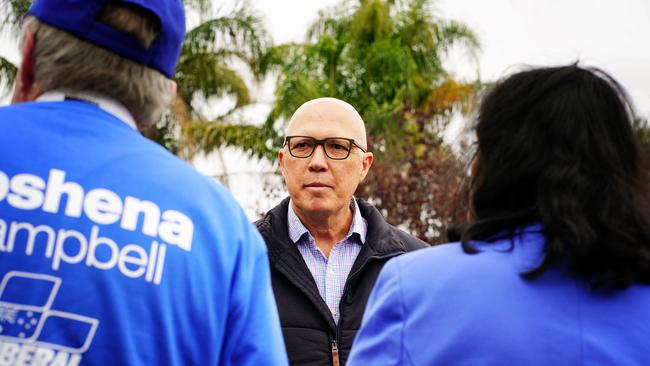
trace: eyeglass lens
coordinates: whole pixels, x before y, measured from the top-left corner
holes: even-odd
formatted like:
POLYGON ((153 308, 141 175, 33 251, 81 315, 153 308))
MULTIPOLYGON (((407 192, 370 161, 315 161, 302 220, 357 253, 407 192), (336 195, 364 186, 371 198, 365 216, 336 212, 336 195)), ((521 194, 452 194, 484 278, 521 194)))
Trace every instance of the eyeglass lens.
POLYGON ((317 145, 323 145, 326 155, 333 159, 345 159, 349 155, 351 148, 351 142, 345 139, 327 138, 325 140, 317 142, 314 138, 306 137, 292 137, 289 142, 289 147, 290 153, 296 157, 303 158, 309 157, 314 151, 317 145))

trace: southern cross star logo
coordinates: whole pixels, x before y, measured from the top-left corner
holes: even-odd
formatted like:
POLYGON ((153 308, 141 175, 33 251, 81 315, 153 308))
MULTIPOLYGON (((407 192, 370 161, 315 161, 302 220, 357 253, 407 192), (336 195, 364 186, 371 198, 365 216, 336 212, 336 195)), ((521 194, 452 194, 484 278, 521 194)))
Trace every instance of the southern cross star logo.
POLYGON ((99 324, 97 319, 58 310, 52 309, 52 305, 62 283, 61 278, 47 275, 15 271, 6 273, 0 284, 0 341, 27 343, 36 347, 40 347, 72 354, 81 354, 87 351, 92 341, 99 324), (69 333, 74 333, 74 336, 68 337, 59 330, 64 329, 69 333))

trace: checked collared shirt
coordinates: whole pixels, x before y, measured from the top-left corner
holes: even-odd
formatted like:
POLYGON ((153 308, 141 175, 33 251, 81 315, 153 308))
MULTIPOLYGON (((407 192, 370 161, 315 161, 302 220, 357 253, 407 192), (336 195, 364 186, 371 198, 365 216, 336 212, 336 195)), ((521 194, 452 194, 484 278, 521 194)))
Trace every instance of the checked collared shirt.
POLYGON ((299 219, 292 207, 292 202, 289 202, 288 215, 288 230, 290 239, 295 243, 316 283, 320 294, 329 308, 336 322, 339 320, 339 304, 348 275, 365 241, 368 223, 361 215, 356 201, 353 197, 349 206, 353 209, 353 219, 349 230, 345 237, 331 249, 329 260, 317 246, 313 237, 299 219))

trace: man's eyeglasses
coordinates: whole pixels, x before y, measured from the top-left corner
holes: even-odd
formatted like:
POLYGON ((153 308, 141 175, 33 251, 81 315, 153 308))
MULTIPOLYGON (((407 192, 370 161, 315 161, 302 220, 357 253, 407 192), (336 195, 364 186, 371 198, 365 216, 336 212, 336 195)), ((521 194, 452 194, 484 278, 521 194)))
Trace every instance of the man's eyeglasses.
POLYGON ((291 156, 298 158, 309 158, 313 153, 318 145, 322 145, 326 156, 331 159, 336 160, 343 160, 348 158, 353 146, 355 146, 365 153, 367 151, 357 144, 354 139, 339 137, 330 137, 320 140, 307 136, 286 136, 284 144, 288 146, 291 156))

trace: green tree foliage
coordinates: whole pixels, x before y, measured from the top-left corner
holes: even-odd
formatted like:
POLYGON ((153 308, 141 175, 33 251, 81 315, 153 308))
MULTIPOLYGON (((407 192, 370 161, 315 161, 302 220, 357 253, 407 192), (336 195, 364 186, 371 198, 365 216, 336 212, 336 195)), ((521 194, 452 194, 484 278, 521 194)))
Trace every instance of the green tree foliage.
POLYGON ((4 97, 8 95, 11 90, 11 86, 14 84, 17 72, 17 67, 12 63, 4 57, 0 56, 0 97, 4 97))
MULTIPOLYGON (((7 36, 17 42, 20 35, 20 25, 24 16, 28 10, 31 0, 0 0, 0 14, 5 15, 0 22, 0 27, 2 34, 7 36)), ((17 71, 17 66, 3 56, 0 56, 0 97, 4 97, 10 93, 11 87, 14 83, 17 71)))

